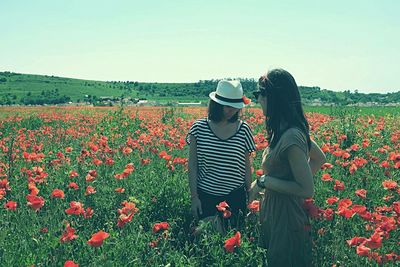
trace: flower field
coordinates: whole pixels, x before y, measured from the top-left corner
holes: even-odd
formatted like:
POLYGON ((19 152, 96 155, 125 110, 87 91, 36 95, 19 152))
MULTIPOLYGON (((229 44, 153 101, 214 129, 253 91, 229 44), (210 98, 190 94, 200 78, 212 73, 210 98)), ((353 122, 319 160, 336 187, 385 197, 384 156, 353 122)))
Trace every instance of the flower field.
MULTIPOLYGON (((190 212, 190 196, 188 187, 187 166, 188 147, 185 142, 186 133, 194 120, 206 115, 206 108, 163 108, 153 107, 117 109, 107 108, 0 108, 0 266, 237 266, 262 266, 266 252, 257 246, 258 232, 258 202, 251 203, 245 225, 240 229, 232 229, 224 236, 213 231, 211 225, 203 225, 203 234, 194 236, 194 226, 190 212)), ((307 113, 311 128, 311 134, 326 154, 328 161, 315 176, 315 196, 304 203, 310 215, 313 244, 313 256, 316 266, 397 266, 400 262, 400 120, 390 113, 383 116, 346 114, 331 115, 307 113)), ((253 159, 253 177, 260 175, 261 152, 268 144, 265 138, 264 120, 260 109, 245 109, 242 116, 252 128, 257 146, 253 159)))

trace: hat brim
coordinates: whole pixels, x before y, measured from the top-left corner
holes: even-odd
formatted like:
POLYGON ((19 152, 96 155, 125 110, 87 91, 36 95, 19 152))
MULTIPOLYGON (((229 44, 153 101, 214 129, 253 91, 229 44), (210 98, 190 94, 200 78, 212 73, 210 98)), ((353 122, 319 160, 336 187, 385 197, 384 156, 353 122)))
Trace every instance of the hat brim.
POLYGON ((240 109, 245 107, 245 104, 243 102, 235 103, 228 102, 220 100, 215 97, 216 93, 215 91, 209 94, 210 99, 214 100, 213 101, 222 105, 229 106, 231 107, 240 109))

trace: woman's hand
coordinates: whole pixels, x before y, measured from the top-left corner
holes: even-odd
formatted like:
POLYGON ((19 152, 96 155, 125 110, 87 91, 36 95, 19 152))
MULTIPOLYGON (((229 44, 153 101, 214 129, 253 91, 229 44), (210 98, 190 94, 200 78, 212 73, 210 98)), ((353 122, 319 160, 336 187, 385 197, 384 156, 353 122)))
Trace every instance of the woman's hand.
POLYGON ((257 181, 253 181, 248 192, 248 202, 250 203, 254 200, 256 200, 259 196, 259 194, 263 189, 258 186, 257 185, 257 181))
POLYGON ((193 199, 192 197, 191 209, 192 213, 196 220, 199 218, 199 215, 202 215, 202 211, 201 202, 198 197, 194 197, 193 199))

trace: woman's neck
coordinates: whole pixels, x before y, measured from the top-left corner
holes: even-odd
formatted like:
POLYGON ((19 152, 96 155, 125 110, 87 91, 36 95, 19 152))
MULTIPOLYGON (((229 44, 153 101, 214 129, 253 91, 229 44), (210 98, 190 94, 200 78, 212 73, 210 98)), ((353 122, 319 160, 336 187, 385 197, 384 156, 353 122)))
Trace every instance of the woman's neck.
POLYGON ((229 124, 230 122, 226 119, 222 119, 222 120, 217 122, 212 120, 210 121, 213 123, 217 125, 219 125, 224 126, 229 124))

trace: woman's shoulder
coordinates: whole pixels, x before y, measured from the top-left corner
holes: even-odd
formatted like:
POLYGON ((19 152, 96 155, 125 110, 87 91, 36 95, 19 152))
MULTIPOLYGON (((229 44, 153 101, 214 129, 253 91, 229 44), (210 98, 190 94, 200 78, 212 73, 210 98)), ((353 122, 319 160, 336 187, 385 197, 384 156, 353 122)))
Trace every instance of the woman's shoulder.
POLYGON ((297 145, 303 149, 304 151, 308 151, 307 144, 307 138, 304 132, 300 129, 296 127, 290 127, 282 134, 280 142, 281 146, 280 145, 281 150, 285 150, 292 145, 297 145))
POLYGON ((246 121, 242 120, 240 120, 239 123, 241 126, 242 127, 246 130, 252 131, 251 127, 246 121))
POLYGON ((287 138, 300 137, 306 139, 306 136, 304 132, 300 129, 296 127, 291 127, 284 131, 284 133, 282 135, 282 139, 283 137, 287 138))

